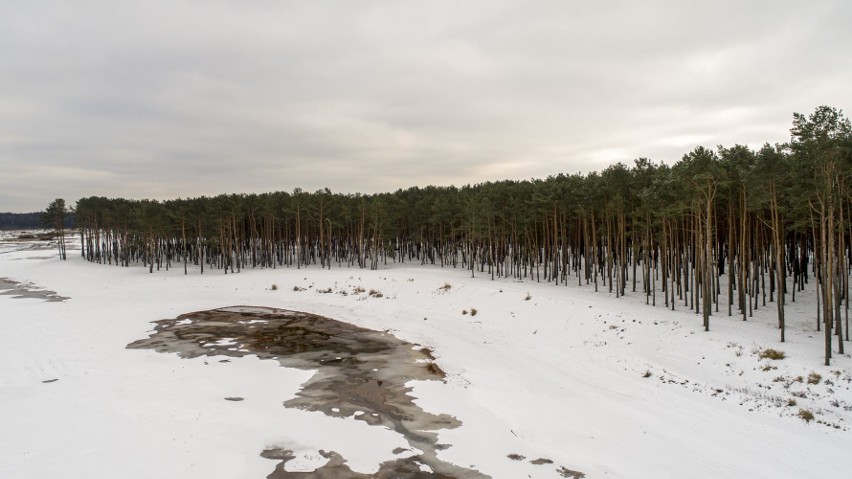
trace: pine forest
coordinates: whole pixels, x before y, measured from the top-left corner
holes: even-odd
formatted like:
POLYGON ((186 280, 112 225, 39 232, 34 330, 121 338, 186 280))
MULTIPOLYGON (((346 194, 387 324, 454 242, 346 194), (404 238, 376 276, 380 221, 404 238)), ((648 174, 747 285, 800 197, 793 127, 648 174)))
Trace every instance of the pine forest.
MULTIPOLYGON (((223 195, 162 201, 95 197, 81 198, 73 209, 83 246, 82 254, 88 261, 118 266, 143 265, 151 272, 175 267, 205 273, 237 273, 248 268, 380 268, 389 263, 415 263, 465 269, 472 276, 503 277, 565 285, 583 285, 615 295, 642 295, 649 306, 693 310, 709 331, 713 315, 737 316, 747 321, 756 309, 773 308, 777 313, 778 339, 785 340, 785 303, 795 302, 809 283, 817 293, 813 328, 821 332, 826 366, 834 354, 844 354, 844 342, 849 340, 849 277, 852 264, 852 126, 841 111, 824 105, 809 115, 794 114, 789 143, 764 146, 756 150, 740 145, 712 148, 696 147, 671 166, 644 158, 586 174, 560 174, 543 179, 488 182, 474 185, 413 187, 381 194, 338 194, 325 190, 223 195)), ((52 202, 48 222, 62 226, 64 203, 52 202)))

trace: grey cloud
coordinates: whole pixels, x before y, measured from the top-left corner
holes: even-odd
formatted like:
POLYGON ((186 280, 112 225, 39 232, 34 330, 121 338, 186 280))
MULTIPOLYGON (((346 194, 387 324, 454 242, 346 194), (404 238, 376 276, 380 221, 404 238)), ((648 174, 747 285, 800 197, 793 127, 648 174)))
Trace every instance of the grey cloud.
POLYGON ((88 194, 164 198, 226 192, 332 188, 344 192, 390 191, 412 185, 457 184, 507 178, 518 179, 589 170, 643 156, 672 163, 699 142, 708 146, 786 141, 793 111, 808 112, 821 103, 842 108, 850 103, 852 73, 842 60, 849 57, 852 35, 844 24, 852 9, 840 1, 652 2, 477 1, 465 2, 287 2, 271 1, 27 2, 11 0, 0 5, 0 171, 0 210, 30 211, 61 195, 70 202, 88 194))

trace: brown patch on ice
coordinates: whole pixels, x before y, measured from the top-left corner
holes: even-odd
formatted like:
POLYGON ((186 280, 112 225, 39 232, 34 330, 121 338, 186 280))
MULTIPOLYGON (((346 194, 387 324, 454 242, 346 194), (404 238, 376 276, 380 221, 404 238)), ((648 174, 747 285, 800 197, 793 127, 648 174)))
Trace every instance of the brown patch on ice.
POLYGON ((463 475, 459 476, 443 474, 421 469, 425 464, 420 461, 418 457, 413 457, 385 462, 381 464, 378 471, 372 474, 363 474, 352 471, 348 466, 345 459, 333 451, 319 451, 322 456, 329 460, 326 464, 311 472, 290 472, 285 470, 286 463, 295 458, 290 450, 269 449, 262 452, 262 457, 281 461, 276 467, 275 471, 266 477, 269 479, 296 479, 300 478, 311 479, 458 479, 466 477, 488 477, 472 471, 479 476, 471 476, 463 475))
POLYGON ((581 479, 585 478, 585 474, 581 472, 572 470, 562 466, 556 470, 563 478, 576 479, 581 479))
POLYGON ((53 291, 38 289, 31 285, 18 282, 8 278, 0 278, 0 295, 8 295, 17 298, 22 299, 26 298, 31 299, 39 299, 51 302, 61 302, 70 298, 59 295, 53 291))
POLYGON ((156 321, 155 332, 148 338, 129 344, 128 348, 178 353, 181 357, 218 356, 241 357, 250 353, 260 358, 277 360, 284 366, 317 371, 293 398, 283 403, 285 407, 321 412, 333 417, 353 417, 374 426, 383 426, 402 435, 417 455, 384 462, 376 474, 364 475, 351 471, 343 457, 332 451, 322 452, 328 463, 312 472, 287 472, 284 465, 295 457, 290 450, 269 448, 261 456, 281 461, 269 479, 310 478, 330 479, 339 478, 480 479, 488 477, 480 472, 443 461, 437 457, 437 452, 447 446, 437 443, 437 430, 460 427, 461 423, 450 415, 428 413, 415 404, 406 383, 412 380, 443 380, 444 372, 436 366, 430 350, 420 348, 386 333, 370 330, 308 313, 261 307, 237 306, 185 314, 175 319, 156 321))

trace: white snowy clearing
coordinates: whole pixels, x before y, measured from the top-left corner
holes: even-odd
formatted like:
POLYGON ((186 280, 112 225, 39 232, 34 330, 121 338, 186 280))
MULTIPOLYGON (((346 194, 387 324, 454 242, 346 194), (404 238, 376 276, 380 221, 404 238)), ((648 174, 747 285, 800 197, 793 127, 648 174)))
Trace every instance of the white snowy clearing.
POLYGON ((441 459, 498 478, 560 478, 560 467, 585 473, 587 478, 849 478, 848 454, 852 445, 852 358, 836 355, 830 367, 823 366, 821 333, 814 332, 814 303, 801 300, 788 305, 788 342, 779 343, 772 303, 757 311, 746 323, 721 311, 711 318, 711 332, 703 332, 700 318, 679 304, 676 311, 646 305, 640 292, 617 299, 592 287, 490 279, 464 270, 412 264, 382 266, 378 271, 342 268, 260 269, 225 275, 214 270, 184 274, 182 267, 148 273, 146 268, 89 264, 73 249, 64 263, 53 250, 0 241, 0 277, 21 289, 50 290, 67 301, 49 301, 32 294, 18 299, 13 288, 0 291, 0 478, 264 478, 279 464, 259 454, 271 446, 295 451, 296 459, 286 464, 288 470, 312 471, 326 462, 318 451, 337 451, 355 472, 372 473, 408 444, 393 431, 361 422, 282 406, 313 373, 251 356, 220 362, 218 357, 183 359, 174 354, 125 349, 127 344, 149 336, 155 320, 176 318, 179 314, 235 305, 265 306, 309 312, 379 331, 431 348, 447 380, 409 383, 418 405, 429 412, 450 414, 463 423, 459 428, 438 431, 440 443, 452 446, 438 453, 441 459), (787 354, 784 360, 759 359, 757 352, 771 346, 787 354), (799 417, 801 409, 814 413, 809 423, 799 417), (532 464, 541 457, 554 463, 532 464))

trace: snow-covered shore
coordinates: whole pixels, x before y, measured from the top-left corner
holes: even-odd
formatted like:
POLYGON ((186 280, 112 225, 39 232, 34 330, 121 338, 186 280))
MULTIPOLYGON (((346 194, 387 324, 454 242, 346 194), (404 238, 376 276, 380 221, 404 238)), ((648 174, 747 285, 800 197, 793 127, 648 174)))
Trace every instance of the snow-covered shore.
POLYGON ((68 262, 60 262, 53 250, 26 249, 4 244, 0 250, 0 277, 70 298, 62 302, 0 295, 0 477, 141 478, 156 477, 265 478, 277 464, 258 455, 269 446, 296 450, 297 459, 287 465, 310 471, 323 463, 318 450, 339 452, 355 471, 369 473, 407 444, 394 432, 358 421, 282 407, 312 374, 248 356, 224 364, 213 358, 181 359, 174 355, 124 348, 129 343, 148 336, 154 320, 230 305, 256 305, 310 312, 376 330, 387 330, 399 338, 431 348, 448 380, 411 383, 418 404, 427 411, 453 415, 462 422, 461 428, 439 431, 439 442, 452 446, 439 454, 443 459, 497 478, 559 478, 559 466, 586 473, 586 477, 645 478, 752 478, 849 477, 843 456, 852 444, 852 358, 836 356, 831 367, 822 366, 821 334, 813 332, 813 303, 799 301, 788 306, 788 342, 779 343, 771 304, 746 321, 717 312, 706 334, 699 318, 679 305, 677 312, 645 305, 640 293, 619 298, 585 287, 474 278, 465 270, 418 265, 389 265, 377 271, 344 268, 258 269, 231 275, 213 271, 184 275, 182 267, 150 274, 144 268, 89 264, 70 250, 68 262), (761 360, 756 353, 768 347, 783 350, 787 357, 780 361, 761 360), (803 409, 816 417, 808 424, 798 416, 803 409), (812 372, 821 376, 817 384, 807 383, 812 372), (537 458, 553 460, 553 464, 531 464, 537 458), (224 401, 229 396, 244 397, 244 402, 224 401))

